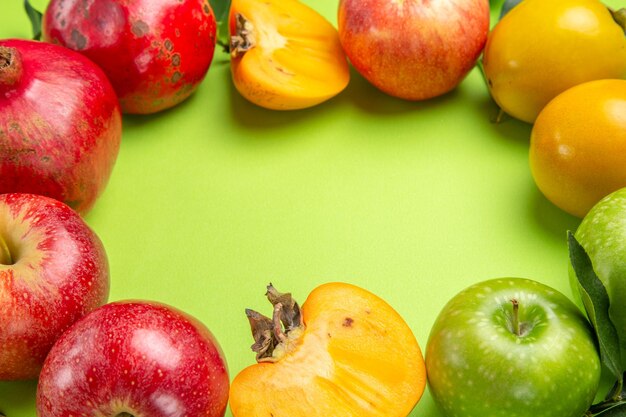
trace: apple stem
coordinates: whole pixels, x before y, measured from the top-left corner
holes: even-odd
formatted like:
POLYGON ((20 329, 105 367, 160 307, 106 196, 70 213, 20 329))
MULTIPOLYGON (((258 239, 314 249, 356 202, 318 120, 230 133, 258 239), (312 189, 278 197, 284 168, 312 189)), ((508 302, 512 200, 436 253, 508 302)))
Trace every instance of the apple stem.
MULTIPOLYGON (((14 263, 12 258, 11 253, 5 240, 0 235, 0 265, 11 265, 14 263)), ((1 413, 0 417, 2 417, 1 413)))
POLYGON ((512 307, 513 311, 512 320, 512 329, 514 334, 518 336, 521 336, 521 330, 519 320, 519 304, 518 300, 514 299, 511 299, 512 307))

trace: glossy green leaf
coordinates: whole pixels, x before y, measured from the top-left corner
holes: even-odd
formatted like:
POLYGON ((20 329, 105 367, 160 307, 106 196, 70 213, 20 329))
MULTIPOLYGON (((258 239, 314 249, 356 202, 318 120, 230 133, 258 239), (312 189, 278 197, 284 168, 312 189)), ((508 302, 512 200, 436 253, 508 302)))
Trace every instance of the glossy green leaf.
POLYGON ((514 7, 519 4, 522 0, 506 0, 503 4, 500 15, 499 19, 501 19, 514 7))
POLYGON ((209 0, 210 4, 215 15, 217 21, 219 22, 227 20, 230 4, 230 0, 209 0))
POLYGON ((592 263, 586 251, 575 238, 573 233, 568 230, 568 242, 570 261, 580 285, 582 299, 596 334, 600 350, 601 361, 616 378, 621 387, 623 380, 623 369, 621 363, 619 339, 616 329, 609 316, 609 298, 605 287, 594 271, 592 263))
POLYGON ((616 403, 610 406, 604 410, 598 413, 594 414, 594 416, 611 417, 626 417, 626 402, 622 402, 620 403, 616 403))
POLYGON ((608 401, 614 400, 626 402, 626 388, 623 383, 624 377, 626 377, 626 371, 623 376, 622 381, 617 381, 605 399, 608 401))
POLYGON ((626 8, 621 8, 617 10, 614 10, 609 8, 610 13, 611 12, 612 16, 615 21, 623 30, 626 35, 626 8))
POLYGON ((24 0, 24 8, 28 16, 32 26, 33 38, 35 40, 40 40, 42 31, 42 20, 43 14, 32 6, 28 0, 24 0))
POLYGON ((230 37, 228 25, 228 19, 231 0, 209 0, 217 21, 218 32, 217 34, 218 40, 218 44, 222 46, 226 50, 228 50, 228 46, 230 43, 230 37))

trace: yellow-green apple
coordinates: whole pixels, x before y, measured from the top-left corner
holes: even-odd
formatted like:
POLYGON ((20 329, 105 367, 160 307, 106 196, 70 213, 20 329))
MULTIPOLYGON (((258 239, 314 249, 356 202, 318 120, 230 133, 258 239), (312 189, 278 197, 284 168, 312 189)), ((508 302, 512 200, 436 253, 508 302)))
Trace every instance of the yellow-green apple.
POLYGON ((104 417, 219 417, 224 415, 228 399, 229 381, 225 357, 216 339, 205 325, 190 315, 171 306, 151 301, 128 300, 108 304, 95 310, 77 322, 60 337, 51 350, 43 366, 37 390, 37 417, 97 416, 104 417))
POLYGON ((357 71, 372 84, 387 94, 409 100, 422 100, 441 95, 454 89, 474 66, 485 45, 489 29, 490 8, 488 0, 454 0, 442 1, 420 0, 340 0, 338 14, 338 29, 341 43, 350 61, 357 71))
POLYGON ((109 267, 105 250, 99 238, 80 216, 67 205, 51 198, 29 194, 0 194, 0 380, 32 379, 37 377, 47 353, 61 333, 77 320, 107 301, 109 289, 109 267))
MULTIPOLYGON (((622 188, 608 195, 593 206, 583 219, 575 233, 575 237, 588 254, 596 274, 605 287, 609 298, 609 316, 618 333, 622 351, 622 358, 626 361, 626 188, 622 188)), ((576 298, 579 294, 579 287, 573 270, 570 266, 570 280, 576 298)))
POLYGON ((439 314, 431 330, 426 351, 426 364, 430 391, 435 402, 446 416, 482 417, 491 416, 545 417, 581 417, 592 403, 599 386, 601 366, 591 326, 577 306, 560 292, 536 281, 518 278, 501 278, 478 283, 462 291, 450 300, 439 314))

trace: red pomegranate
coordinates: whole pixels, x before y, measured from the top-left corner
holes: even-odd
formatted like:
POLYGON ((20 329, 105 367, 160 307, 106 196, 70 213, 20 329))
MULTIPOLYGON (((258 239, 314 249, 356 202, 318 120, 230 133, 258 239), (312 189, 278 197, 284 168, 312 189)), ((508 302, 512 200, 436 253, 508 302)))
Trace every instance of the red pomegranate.
POLYGON ((115 89, 124 113, 143 114, 153 113, 172 107, 184 100, 192 94, 206 75, 213 57, 216 41, 216 20, 208 0, 51 0, 44 14, 42 32, 42 40, 60 44, 80 52, 98 64, 108 76, 115 89))
POLYGON ((90 210, 106 186, 118 154, 122 131, 122 116, 115 92, 102 70, 82 55, 63 47, 46 43, 26 40, 0 40, 0 194, 12 192, 39 194, 60 200, 82 214, 90 210))

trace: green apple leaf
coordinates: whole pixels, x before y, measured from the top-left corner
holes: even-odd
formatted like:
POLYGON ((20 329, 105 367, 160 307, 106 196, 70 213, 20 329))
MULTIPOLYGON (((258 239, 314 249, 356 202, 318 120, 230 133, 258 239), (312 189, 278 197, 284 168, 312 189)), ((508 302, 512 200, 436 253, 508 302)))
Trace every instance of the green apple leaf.
POLYGON ((209 0, 210 4, 215 16, 217 23, 217 42, 227 53, 229 50, 230 41, 229 28, 229 24, 228 20, 231 0, 209 0))
POLYGON ((214 13, 217 21, 219 22, 223 21, 227 19, 231 1, 229 0, 208 0, 214 13))
POLYGON ((619 338, 616 329, 609 316, 609 298, 605 287, 594 271, 591 260, 585 250, 576 239, 571 231, 568 231, 568 243, 570 260, 580 286, 583 303, 595 331, 600 350, 601 361, 618 380, 618 384, 623 385, 623 369, 621 363, 619 338))
POLYGON ((40 40, 42 31, 42 20, 43 14, 32 6, 28 0, 24 0, 24 8, 28 16, 32 26, 33 38, 35 40, 40 40))
POLYGON ((623 381, 626 377, 626 373, 625 371, 623 376, 622 383, 618 380, 608 394, 606 398, 607 402, 612 400, 617 401, 622 401, 626 402, 626 386, 624 386, 623 381))
POLYGON ((506 0, 503 4, 501 9, 501 13, 500 14, 499 19, 501 19, 514 7, 519 4, 523 0, 506 0))
MULTIPOLYGON (((585 416, 619 417, 626 417, 626 389, 620 381, 617 381, 612 389, 607 396, 605 400, 599 403, 592 405, 585 416)), ((626 377, 626 372, 624 376, 626 377)))
POLYGON ((611 417, 626 417, 626 402, 619 402, 617 403, 612 403, 611 405, 607 405, 601 412, 593 413, 594 416, 611 417))

